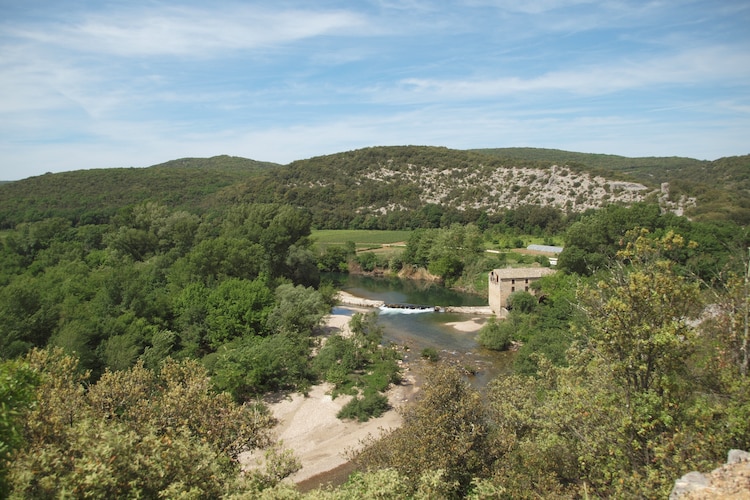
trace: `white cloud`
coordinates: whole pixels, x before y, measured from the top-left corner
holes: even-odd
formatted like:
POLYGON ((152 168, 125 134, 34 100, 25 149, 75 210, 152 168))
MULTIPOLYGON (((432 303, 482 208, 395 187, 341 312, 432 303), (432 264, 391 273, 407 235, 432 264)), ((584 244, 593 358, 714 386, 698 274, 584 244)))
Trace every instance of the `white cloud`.
POLYGON ((603 94, 658 85, 690 86, 720 83, 743 82, 750 79, 750 53, 741 47, 709 47, 684 51, 677 54, 657 57, 643 61, 623 59, 610 61, 605 64, 582 66, 560 71, 553 71, 535 77, 523 78, 514 76, 482 79, 442 79, 410 78, 402 80, 400 90, 394 93, 402 98, 469 100, 534 92, 559 91, 585 95, 603 94))
POLYGON ((80 52, 102 53, 130 57, 153 56, 173 56, 202 57, 219 54, 224 51, 267 49, 274 46, 317 36, 337 34, 354 34, 367 28, 363 16, 349 11, 283 10, 276 11, 248 6, 240 6, 235 8, 205 9, 169 7, 158 10, 145 9, 84 15, 82 19, 58 25, 30 26, 24 28, 6 27, 6 33, 21 39, 71 49, 80 52))
POLYGON ((511 0, 468 0, 469 5, 488 5, 505 11, 522 13, 527 14, 540 14, 555 10, 588 4, 597 4, 596 0, 527 0, 523 1, 511 0))

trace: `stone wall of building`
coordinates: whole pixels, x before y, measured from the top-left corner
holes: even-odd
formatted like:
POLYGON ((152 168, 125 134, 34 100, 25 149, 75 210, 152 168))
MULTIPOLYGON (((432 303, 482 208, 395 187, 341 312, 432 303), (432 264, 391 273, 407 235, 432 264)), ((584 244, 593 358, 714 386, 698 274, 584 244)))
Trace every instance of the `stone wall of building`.
POLYGON ((489 281, 488 288, 488 302, 491 309, 496 316, 504 318, 507 314, 507 305, 508 297, 513 293, 517 291, 526 291, 533 293, 531 286, 533 282, 538 280, 542 277, 556 272, 550 268, 540 267, 528 267, 526 268, 514 268, 496 269, 490 272, 488 277, 489 281))

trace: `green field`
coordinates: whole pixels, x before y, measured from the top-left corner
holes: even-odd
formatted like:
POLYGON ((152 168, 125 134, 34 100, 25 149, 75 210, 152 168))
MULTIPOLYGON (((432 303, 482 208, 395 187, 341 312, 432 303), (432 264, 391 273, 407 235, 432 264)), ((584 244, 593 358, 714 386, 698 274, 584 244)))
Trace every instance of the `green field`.
POLYGON ((344 244, 350 241, 354 242, 357 247, 367 246, 388 245, 390 244, 405 243, 408 239, 412 231, 404 230, 383 231, 379 230, 313 230, 311 236, 315 243, 322 246, 338 244, 344 244))

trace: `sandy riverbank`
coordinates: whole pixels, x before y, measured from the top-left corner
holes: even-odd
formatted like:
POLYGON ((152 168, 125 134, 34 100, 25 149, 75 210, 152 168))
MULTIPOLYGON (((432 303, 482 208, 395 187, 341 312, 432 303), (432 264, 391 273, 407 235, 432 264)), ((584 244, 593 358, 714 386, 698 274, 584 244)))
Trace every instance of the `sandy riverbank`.
MULTIPOLYGON (((409 367, 405 365, 402 384, 391 388, 387 393, 392 409, 380 417, 363 423, 339 420, 336 415, 351 398, 343 396, 333 399, 330 394, 331 385, 324 384, 313 387, 307 395, 294 394, 279 402, 269 404, 269 408, 279 423, 275 429, 278 440, 282 441, 284 448, 292 450, 301 462, 302 468, 287 480, 298 483, 341 466, 348 461, 346 453, 361 446, 361 441, 371 435, 377 437, 383 430, 398 428, 402 422, 401 415, 397 410, 413 398, 418 389, 409 367)), ((349 315, 330 314, 324 319, 324 329, 326 336, 338 333, 349 334, 349 315)), ((380 306, 376 301, 370 301, 342 292, 339 297, 342 304, 366 309, 380 306)), ((448 324, 454 328, 467 333, 475 332, 486 322, 486 317, 474 317, 464 321, 448 324)), ((252 468, 262 454, 248 454, 239 457, 245 468, 252 468)))
MULTIPOLYGON (((332 386, 328 384, 314 386, 306 396, 299 394, 291 395, 280 402, 269 404, 269 408, 279 423, 275 429, 276 438, 283 442, 283 447, 293 451, 302 464, 302 468, 287 480, 298 483, 317 475, 337 468, 348 461, 346 453, 359 447, 362 441, 370 435, 377 437, 382 431, 399 427, 401 423, 401 414, 396 410, 412 398, 417 389, 407 369, 402 383, 390 389, 387 395, 392 408, 381 417, 362 423, 354 421, 342 421, 335 416, 351 397, 343 396, 333 399, 330 394, 332 386)), ((325 329, 328 334, 338 333, 347 334, 350 316, 342 315, 330 315, 325 318, 325 329)), ((239 457, 243 467, 252 468, 257 462, 262 453, 248 453, 239 457)))
POLYGON ((479 331, 483 325, 488 321, 486 316, 480 317, 474 317, 465 321, 445 323, 450 326, 457 330, 461 332, 468 333, 475 333, 479 331))

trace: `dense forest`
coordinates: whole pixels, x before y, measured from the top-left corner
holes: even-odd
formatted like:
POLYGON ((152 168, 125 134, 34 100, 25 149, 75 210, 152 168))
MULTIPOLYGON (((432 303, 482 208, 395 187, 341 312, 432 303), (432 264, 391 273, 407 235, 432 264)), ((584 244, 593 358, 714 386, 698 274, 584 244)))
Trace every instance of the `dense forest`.
MULTIPOLYGON (((442 148, 375 148, 351 155, 324 157, 290 168, 220 156, 210 168, 192 160, 156 168, 54 174, 2 185, 2 231, 0 237, 0 495, 15 498, 58 496, 228 498, 417 498, 660 497, 685 471, 715 468, 730 448, 750 449, 750 381, 748 377, 749 231, 735 216, 685 218, 665 210, 656 198, 579 211, 529 202, 494 211, 420 202, 417 187, 393 185, 365 196, 370 184, 356 185, 359 170, 388 158, 404 169, 418 160, 442 169, 460 168, 442 148), (351 457, 358 469, 346 484, 302 493, 281 480, 298 467, 293 456, 273 441, 273 419, 258 398, 270 392, 303 391, 324 380, 340 393, 354 396, 340 418, 366 419, 388 409, 383 391, 400 381, 399 346, 384 345, 375 315, 354 315, 351 337, 332 336, 323 344, 319 326, 334 303, 335 290, 321 278, 322 271, 355 269, 397 274, 402 269, 424 268, 447 284, 482 293, 488 270, 509 265, 550 265, 548 260, 515 252, 530 237, 564 244, 557 273, 540 281, 535 296, 522 292, 512 295, 508 319, 488 321, 478 340, 493 350, 518 345, 514 375, 497 378, 483 394, 471 388, 462 373, 436 359, 429 362, 420 398, 404 410, 404 424, 351 457), (319 247, 311 236, 314 227, 379 225, 381 221, 412 230, 403 251, 384 257, 348 244, 319 247), (257 448, 267 450, 267 469, 240 475, 238 453, 257 448), (352 208, 387 200, 399 200, 403 224, 388 213, 367 217, 352 208), (310 180, 333 166, 342 179, 327 185, 310 180)), ((734 197, 746 193, 744 158, 698 163, 717 172, 711 182, 738 182, 714 214, 741 214, 734 197)), ((471 169, 491 155, 474 151, 461 157, 471 169)), ((553 171, 553 164, 532 158, 526 166, 553 171)))

